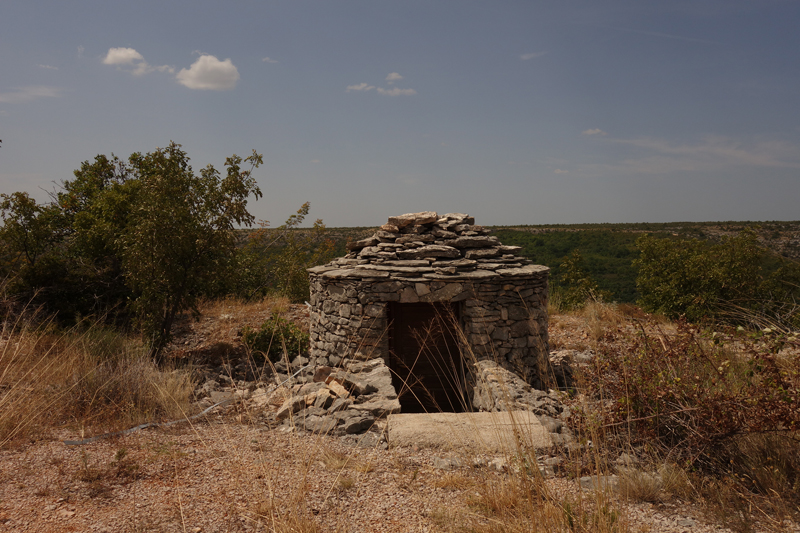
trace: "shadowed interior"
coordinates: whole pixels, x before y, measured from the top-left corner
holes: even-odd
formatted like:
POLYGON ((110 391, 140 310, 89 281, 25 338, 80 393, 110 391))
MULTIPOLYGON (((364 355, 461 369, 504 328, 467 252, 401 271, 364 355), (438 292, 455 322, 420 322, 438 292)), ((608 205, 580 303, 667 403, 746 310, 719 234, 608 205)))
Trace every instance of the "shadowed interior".
POLYGON ((398 393, 402 411, 406 413, 423 412, 458 412, 469 411, 469 397, 467 393, 465 369, 459 348, 455 328, 460 319, 459 305, 450 303, 403 303, 391 302, 388 309, 390 324, 389 332, 390 366, 393 376, 393 383, 398 393))

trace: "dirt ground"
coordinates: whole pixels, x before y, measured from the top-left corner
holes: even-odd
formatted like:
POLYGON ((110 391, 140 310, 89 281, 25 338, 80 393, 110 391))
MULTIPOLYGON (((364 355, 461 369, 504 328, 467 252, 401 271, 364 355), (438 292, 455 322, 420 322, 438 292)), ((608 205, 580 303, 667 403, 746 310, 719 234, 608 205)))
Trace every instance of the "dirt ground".
MULTIPOLYGON (((64 440, 82 438, 75 428, 63 428, 46 439, 0 452, 0 531, 29 532, 173 532, 294 531, 395 532, 459 531, 458 512, 475 517, 471 505, 481 488, 508 479, 510 466, 489 456, 457 457, 447 450, 388 448, 369 434, 365 436, 328 437, 272 427, 244 403, 217 408, 202 419, 165 428, 152 428, 79 446, 66 446, 64 440), (463 466, 451 468, 456 458, 463 466)), ((242 349, 238 334, 245 325, 256 326, 270 315, 271 307, 245 309, 220 304, 207 310, 199 322, 187 321, 178 326, 172 352, 177 357, 195 357, 215 371, 227 364, 235 368, 242 349)), ((652 504, 619 501, 618 532, 698 532, 725 531, 696 508, 677 501, 652 504)), ((583 318, 563 315, 551 319, 551 342, 558 348, 586 349, 593 333, 583 318)), ((549 477, 544 481, 552 497, 591 506, 592 494, 567 477, 549 477)), ((285 311, 298 321, 304 320, 304 306, 289 306, 285 311)), ((764 530, 800 531, 796 526, 764 523, 764 530)))

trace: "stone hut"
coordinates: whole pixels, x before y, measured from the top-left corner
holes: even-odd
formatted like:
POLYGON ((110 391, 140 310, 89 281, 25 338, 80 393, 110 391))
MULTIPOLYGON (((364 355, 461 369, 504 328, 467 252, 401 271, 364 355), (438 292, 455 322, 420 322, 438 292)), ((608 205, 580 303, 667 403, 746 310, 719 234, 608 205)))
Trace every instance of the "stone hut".
POLYGON ((391 372, 393 384, 403 412, 472 410, 479 361, 491 360, 525 380, 533 388, 541 388, 541 366, 548 356, 547 307, 549 269, 517 255, 521 247, 502 245, 486 228, 474 224, 474 218, 465 214, 424 212, 391 217, 372 237, 348 244, 348 254, 327 264, 309 269, 311 290, 310 305, 310 366, 346 368, 364 361, 382 359, 391 372))

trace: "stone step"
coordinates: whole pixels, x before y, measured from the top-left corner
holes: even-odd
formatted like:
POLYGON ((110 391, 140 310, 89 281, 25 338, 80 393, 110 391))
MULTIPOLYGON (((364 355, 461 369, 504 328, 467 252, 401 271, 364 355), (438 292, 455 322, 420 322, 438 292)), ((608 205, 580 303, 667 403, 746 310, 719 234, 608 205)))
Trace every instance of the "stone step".
POLYGON ((528 411, 506 412, 446 413, 397 414, 388 415, 387 440, 390 447, 422 447, 444 449, 462 449, 477 453, 514 453, 521 449, 545 449, 553 445, 550 434, 534 414, 528 411))

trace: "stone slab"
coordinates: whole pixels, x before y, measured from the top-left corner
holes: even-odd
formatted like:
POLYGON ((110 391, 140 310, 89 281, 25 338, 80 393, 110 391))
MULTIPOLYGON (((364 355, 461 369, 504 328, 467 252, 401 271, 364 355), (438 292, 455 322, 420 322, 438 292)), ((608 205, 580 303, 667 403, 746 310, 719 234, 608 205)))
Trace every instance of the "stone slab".
POLYGON ((445 413, 393 414, 388 417, 387 438, 389 446, 420 447, 452 449, 466 449, 479 453, 513 453, 521 446, 542 449, 552 446, 550 434, 533 413, 526 411, 507 412, 445 413))

